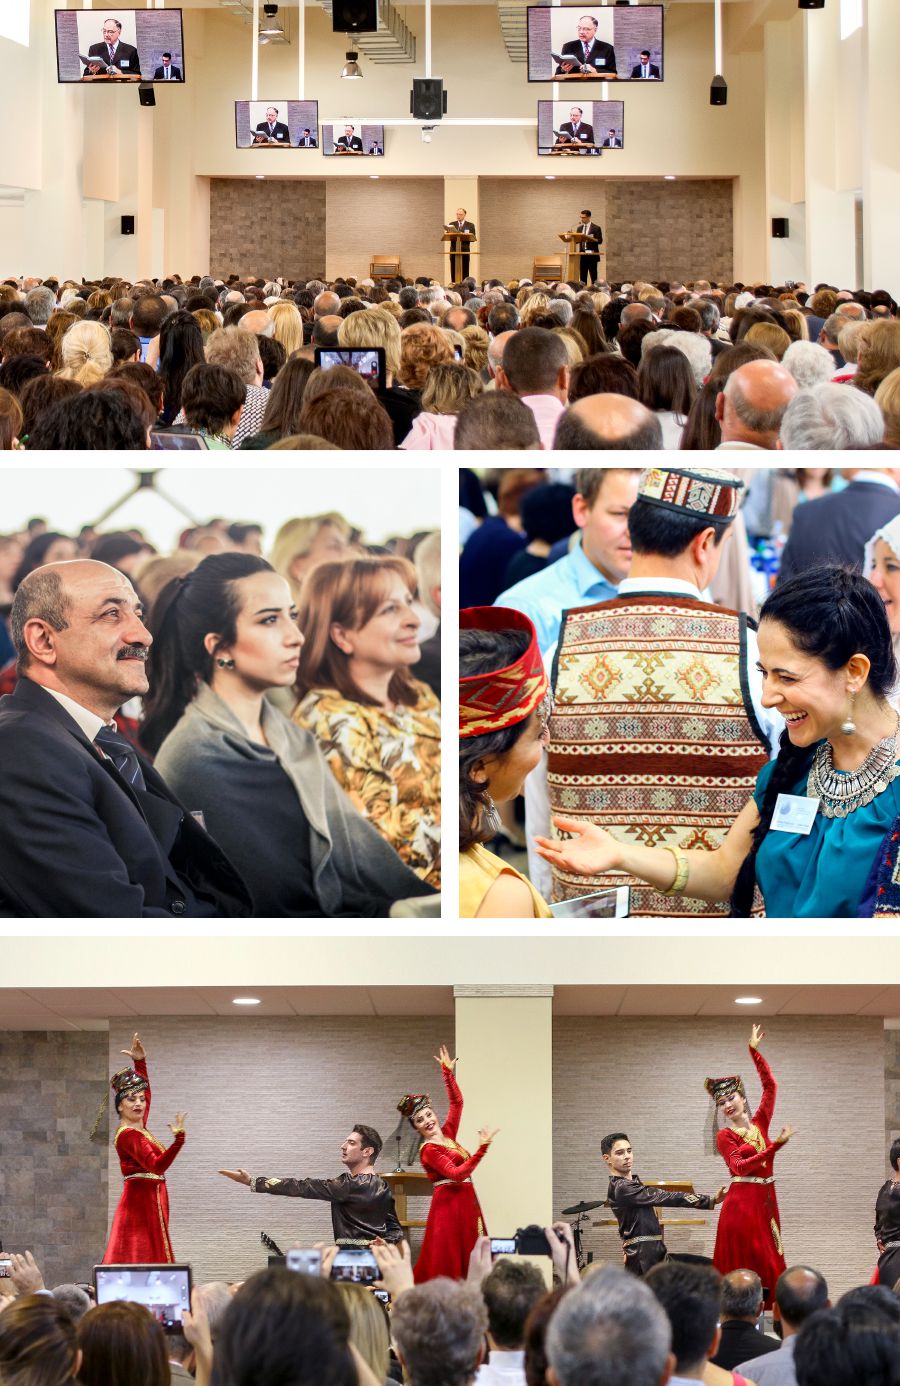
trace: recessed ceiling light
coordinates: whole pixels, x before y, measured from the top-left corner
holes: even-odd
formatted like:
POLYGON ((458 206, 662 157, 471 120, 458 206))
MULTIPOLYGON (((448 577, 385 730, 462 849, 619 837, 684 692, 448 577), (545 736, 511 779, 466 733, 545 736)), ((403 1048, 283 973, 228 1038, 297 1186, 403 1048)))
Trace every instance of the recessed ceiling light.
POLYGON ((551 175, 544 175, 545 181, 555 181, 557 175, 551 175))
POLYGON ((368 177, 373 180, 376 180, 380 178, 380 175, 376 174, 372 174, 368 177))
POLYGON ((258 180, 263 180, 266 176, 262 174, 258 174, 254 177, 258 180))
POLYGON ((744 996, 735 998, 735 1004, 744 1005, 757 1005, 762 1003, 763 998, 755 996, 744 996))
POLYGON ((664 181, 675 181, 677 175, 664 175, 664 181))
POLYGON ((233 999, 232 1005, 254 1006, 262 1003, 261 1002, 260 998, 248 997, 238 997, 233 999))

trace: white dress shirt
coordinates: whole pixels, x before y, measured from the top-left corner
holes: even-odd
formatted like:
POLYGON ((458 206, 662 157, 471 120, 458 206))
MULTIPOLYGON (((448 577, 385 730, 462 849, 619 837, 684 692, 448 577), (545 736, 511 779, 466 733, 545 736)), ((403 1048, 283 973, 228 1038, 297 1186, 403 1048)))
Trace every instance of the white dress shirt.
POLYGON ((101 729, 109 724, 97 715, 81 705, 67 695, 50 688, 44 688, 76 722, 89 741, 93 742, 101 729))

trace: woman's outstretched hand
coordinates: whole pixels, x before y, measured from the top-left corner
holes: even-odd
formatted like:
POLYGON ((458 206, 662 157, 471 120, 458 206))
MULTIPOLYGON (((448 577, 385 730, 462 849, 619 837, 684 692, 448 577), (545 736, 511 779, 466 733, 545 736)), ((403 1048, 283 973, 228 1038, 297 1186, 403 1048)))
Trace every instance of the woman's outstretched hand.
POLYGON ((499 1133, 499 1128, 492 1130, 486 1127, 482 1127, 478 1133, 480 1145, 490 1145, 493 1139, 499 1133))
POLYGON ((791 1126, 787 1125, 782 1128, 779 1134, 775 1139, 775 1143, 781 1145, 785 1144, 796 1134, 794 1130, 791 1126))
POLYGON ((534 840, 539 855, 553 865, 577 875, 592 875, 615 869, 621 869, 622 853, 621 845, 606 831, 592 824, 555 816, 552 823, 560 832, 572 834, 570 838, 564 841, 537 836, 534 840))
POLYGON ((749 1047, 753 1050, 758 1050, 760 1044, 765 1035, 765 1033, 761 1026, 753 1023, 751 1035, 749 1042, 749 1047))
POLYGON ((145 1050, 138 1033, 135 1033, 132 1040, 130 1049, 121 1051, 124 1056, 131 1058, 133 1062, 145 1061, 147 1056, 145 1050))
POLYGON ((185 1132, 185 1126, 186 1112, 177 1112, 173 1122, 169 1124, 169 1128, 173 1135, 185 1132))
POLYGON ((440 1064, 442 1068, 447 1069, 454 1073, 458 1062, 457 1058, 451 1058, 449 1051, 445 1045, 441 1045, 438 1055, 434 1056, 436 1062, 440 1064))

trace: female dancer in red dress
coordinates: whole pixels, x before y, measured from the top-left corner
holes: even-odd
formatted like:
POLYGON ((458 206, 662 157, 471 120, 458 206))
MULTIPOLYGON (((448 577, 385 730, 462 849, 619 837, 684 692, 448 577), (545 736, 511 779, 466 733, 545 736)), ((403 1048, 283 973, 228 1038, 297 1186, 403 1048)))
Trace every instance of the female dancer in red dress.
POLYGON ((705 1087, 729 1123, 717 1132, 716 1145, 732 1176, 732 1183, 723 1205, 718 1222, 713 1260, 722 1275, 742 1267, 756 1271, 762 1281, 766 1308, 771 1307, 777 1278, 785 1269, 779 1214, 773 1171, 774 1156, 794 1132, 785 1126, 773 1141, 769 1136, 769 1124, 773 1116, 777 1087, 770 1068, 758 1049, 764 1032, 754 1024, 748 1046, 762 1083, 762 1101, 751 1119, 744 1087, 740 1076, 706 1080, 705 1087))
POLYGON ((108 1244, 103 1259, 104 1264, 172 1263, 175 1259, 169 1238, 168 1224, 169 1206, 164 1174, 182 1148, 185 1138, 184 1113, 178 1113, 170 1127, 175 1139, 167 1149, 146 1128, 151 1099, 145 1052, 139 1036, 134 1034, 131 1051, 121 1051, 134 1061, 134 1068, 122 1070, 114 1075, 111 1081, 120 1122, 114 1141, 125 1183, 114 1218, 108 1244))
POLYGON ((442 1276, 463 1280, 467 1273, 470 1254, 478 1237, 485 1232, 482 1214, 470 1176, 482 1159, 497 1132, 483 1127, 479 1132, 480 1145, 472 1156, 455 1141, 463 1110, 463 1099, 455 1078, 456 1059, 452 1060, 445 1046, 441 1046, 439 1056, 435 1056, 440 1065, 450 1104, 447 1117, 442 1126, 433 1110, 428 1094, 407 1094, 397 1106, 422 1139, 419 1158, 434 1187, 422 1247, 414 1269, 415 1282, 419 1283, 442 1276))

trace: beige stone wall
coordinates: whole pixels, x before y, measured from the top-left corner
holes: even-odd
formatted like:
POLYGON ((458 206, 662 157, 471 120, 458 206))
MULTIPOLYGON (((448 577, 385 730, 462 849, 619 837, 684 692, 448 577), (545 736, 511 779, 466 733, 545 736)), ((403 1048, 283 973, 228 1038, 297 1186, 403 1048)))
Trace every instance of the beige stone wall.
POLYGON ((607 185, 607 221, 603 233, 609 244, 607 274, 612 281, 640 278, 669 280, 703 278, 731 283, 734 271, 733 193, 731 179, 681 180, 673 182, 618 181, 607 185))
POLYGON ((372 254, 399 254, 402 272, 413 279, 420 274, 444 277, 441 238, 443 219, 443 180, 439 178, 389 178, 382 176, 376 181, 369 178, 330 178, 326 180, 327 275, 368 275, 372 254))
POLYGON ((225 278, 231 273, 259 277, 280 274, 287 278, 309 278, 324 274, 326 256, 325 205, 325 183, 320 180, 266 180, 227 178, 213 178, 210 183, 210 271, 225 278))

